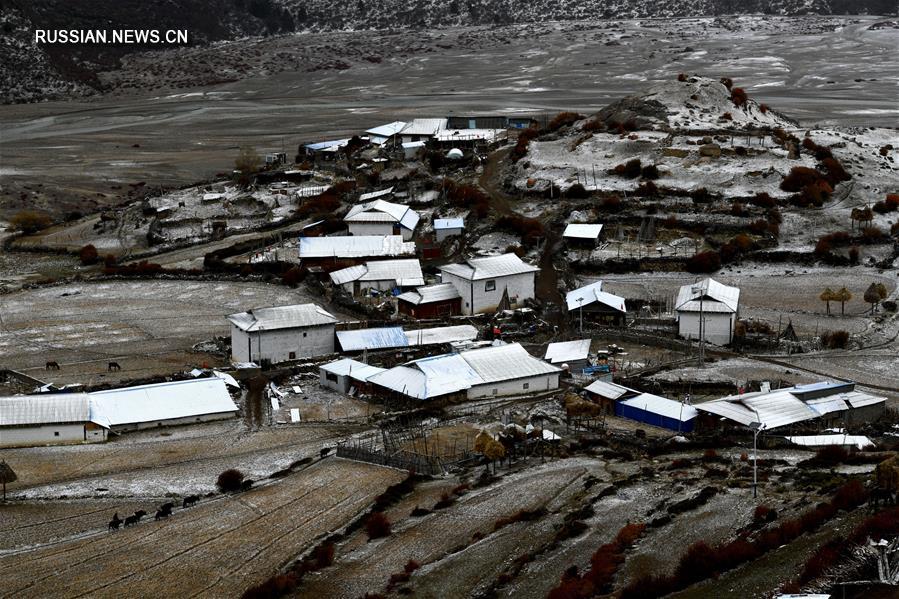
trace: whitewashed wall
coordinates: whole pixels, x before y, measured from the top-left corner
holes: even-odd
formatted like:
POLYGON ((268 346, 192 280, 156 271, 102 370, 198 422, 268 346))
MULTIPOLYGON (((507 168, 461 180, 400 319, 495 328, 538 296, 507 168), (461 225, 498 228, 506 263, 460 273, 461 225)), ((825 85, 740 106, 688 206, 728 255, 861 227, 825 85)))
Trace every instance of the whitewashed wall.
POLYGON ((290 360, 289 353, 295 351, 296 359, 326 355, 334 352, 335 326, 332 324, 312 327, 273 330, 247 333, 232 324, 232 360, 236 362, 257 362, 266 358, 274 363, 290 360))
POLYGON ((480 313, 487 313, 495 311, 502 298, 504 290, 508 287, 508 295, 514 307, 521 307, 525 299, 534 298, 536 273, 524 273, 491 279, 472 281, 448 273, 442 272, 442 282, 448 282, 454 285, 462 297, 462 313, 469 315, 480 313), (486 291, 487 281, 495 281, 495 288, 491 291, 486 291))
POLYGON ((0 429, 0 447, 26 446, 56 444, 80 443, 85 441, 84 425, 80 423, 74 424, 55 424, 26 427, 8 427, 0 429))
POLYGON ((467 391, 470 399, 494 396, 522 395, 559 388, 559 372, 540 375, 519 379, 474 386, 467 391))
MULTIPOLYGON (((735 321, 735 315, 731 313, 716 313, 703 312, 703 325, 705 341, 717 345, 728 345, 732 340, 735 321)), ((679 335, 687 339, 699 339, 700 333, 700 320, 698 312, 678 312, 679 335)))

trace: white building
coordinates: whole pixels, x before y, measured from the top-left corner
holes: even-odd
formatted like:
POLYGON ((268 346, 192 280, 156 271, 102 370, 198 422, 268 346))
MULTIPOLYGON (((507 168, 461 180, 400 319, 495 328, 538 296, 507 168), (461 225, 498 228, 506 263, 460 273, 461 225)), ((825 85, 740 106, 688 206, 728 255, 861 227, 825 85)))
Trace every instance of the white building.
POLYGON ((590 284, 566 293, 566 307, 569 314, 572 318, 585 318, 588 322, 592 321, 609 322, 621 324, 626 315, 626 306, 625 299, 621 297, 602 290, 602 280, 590 284))
POLYGON ((410 160, 415 159, 419 154, 425 147, 425 142, 421 141, 415 142, 405 142, 401 144, 404 154, 404 160, 410 160))
POLYGON ((253 362, 268 361, 272 363, 330 354, 334 352, 334 341, 336 318, 317 304, 305 304, 256 309, 228 316, 231 323, 232 361, 237 362, 253 362))
POLYGON ((705 341, 718 345, 728 345, 733 339, 734 327, 738 316, 740 288, 726 286, 710 278, 707 278, 699 282, 685 285, 680 288, 675 303, 679 332, 680 336, 689 339, 700 339, 700 327, 705 341), (700 324, 700 313, 702 313, 702 321, 700 324))
POLYGON ((420 263, 418 259, 372 261, 331 272, 330 277, 333 284, 342 288, 353 295, 359 295, 363 290, 370 289, 381 291, 387 291, 396 288, 405 288, 425 285, 420 263))
POLYGON ((385 369, 347 358, 328 363, 320 366, 320 383, 322 387, 335 390, 345 394, 351 390, 365 384, 370 377, 385 371, 385 369))
POLYGON ((106 439, 106 429, 91 421, 90 400, 87 393, 62 393, 0 398, 0 447, 26 446, 68 444, 102 441, 106 439))
POLYGON ((368 378, 368 382, 383 394, 407 399, 424 400, 442 399, 448 401, 496 396, 523 395, 557 389, 561 370, 532 356, 518 343, 477 349, 416 360, 368 378))
POLYGON ((401 131, 401 136, 403 144, 418 142, 426 142, 432 139, 441 131, 445 129, 447 122, 447 118, 418 118, 413 120, 401 131))
POLYGON ((301 260, 311 260, 322 261, 328 259, 347 259, 381 257, 391 257, 412 256, 416 255, 416 244, 412 242, 406 242, 401 235, 357 235, 355 236, 316 237, 300 237, 298 255, 301 260))
POLYGON ((453 264, 440 267, 442 282, 448 282, 454 285, 462 298, 462 313, 470 315, 498 310, 504 296, 508 297, 510 308, 520 307, 526 299, 534 299, 536 273, 540 269, 522 261, 517 255, 511 253, 497 256, 468 259, 467 264, 453 264))
POLYGON ((164 426, 188 424, 233 418, 239 410, 229 395, 224 379, 211 377, 115 389, 90 393, 91 413, 92 420, 113 431, 136 430, 164 426))
POLYGON ((402 121, 393 122, 366 130, 370 142, 375 145, 382 145, 390 141, 393 137, 401 132, 408 124, 402 121))
POLYGON ((602 238, 603 224, 586 224, 572 223, 567 225, 562 237, 570 243, 592 247, 598 246, 602 238))
POLYGON ((435 238, 438 243, 449 237, 462 235, 464 228, 464 219, 460 217, 456 218, 450 218, 434 219, 433 223, 435 232, 435 238))
POLYGON ((351 235, 401 235, 404 241, 408 241, 413 237, 414 231, 420 219, 419 214, 407 206, 393 203, 382 200, 377 200, 363 204, 353 206, 344 218, 351 235))

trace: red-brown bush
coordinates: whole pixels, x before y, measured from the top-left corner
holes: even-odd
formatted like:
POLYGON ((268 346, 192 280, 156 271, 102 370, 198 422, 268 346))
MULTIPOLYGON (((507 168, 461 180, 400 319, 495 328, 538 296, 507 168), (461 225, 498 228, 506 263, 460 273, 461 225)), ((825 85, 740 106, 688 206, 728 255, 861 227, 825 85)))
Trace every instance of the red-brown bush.
POLYGON ((767 104, 763 103, 759 105, 759 108, 762 114, 766 114, 768 112, 769 108, 767 104))
POLYGON ((373 512, 366 520, 365 527, 369 540, 385 537, 391 535, 391 524, 387 517, 381 512, 373 512))
POLYGON ((591 119, 582 126, 581 130, 586 133, 593 133, 605 131, 606 127, 605 123, 598 119, 591 119))
POLYGON ((644 197, 654 197, 659 194, 659 190, 653 181, 643 181, 637 188, 634 192, 637 196, 644 197))
POLYGON ((733 85, 733 81, 731 78, 727 77, 721 77, 720 82, 729 90, 731 89, 733 85))
POLYGON ((619 212, 623 207, 621 198, 616 195, 612 195, 602 200, 600 204, 600 209, 606 212, 619 212))
POLYGON ((530 127, 521 131, 518 136, 516 145, 511 152, 512 161, 517 161, 524 157, 527 154, 529 145, 531 141, 540 135, 540 130, 534 127, 530 127))
POLYGON ((549 123, 547 126, 547 132, 553 132, 563 127, 572 125, 577 121, 583 119, 584 116, 574 112, 561 112, 556 115, 549 123))
POLYGON ((685 267, 688 272, 695 274, 702 274, 715 272, 721 268, 721 257, 716 251, 704 251, 696 254, 687 260, 685 267))
POLYGON ((849 332, 840 330, 842 331, 826 331, 821 334, 821 342, 823 346, 829 349, 845 349, 848 345, 850 337, 849 332))
POLYGON ((623 164, 619 164, 612 169, 611 173, 631 179, 639 177, 642 171, 641 161, 638 159, 632 159, 623 164))
POLYGON ((685 73, 679 73, 676 79, 680 82, 686 82, 688 78, 687 74, 685 73))
POLYGON ((777 514, 776 510, 766 505, 759 505, 754 509, 753 520, 758 524, 775 521, 777 514))
POLYGON ((780 185, 781 190, 791 192, 798 192, 807 186, 816 183, 823 178, 823 174, 813 168, 798 166, 791 168, 790 172, 784 178, 780 185))
POLYGON ((98 252, 95 246, 91 244, 89 244, 82 247, 79 252, 79 258, 82 264, 87 265, 95 264, 99 258, 98 252))
POLYGON ((520 235, 522 240, 522 244, 527 247, 533 247, 544 236, 545 232, 543 225, 539 220, 515 215, 505 215, 496 220, 495 226, 497 229, 520 235))
POLYGON ((820 161, 827 174, 826 179, 832 187, 840 182, 850 180, 852 177, 846 171, 839 161, 832 157, 826 157, 820 161))
POLYGON ((651 180, 655 180, 659 178, 660 174, 658 169, 656 165, 647 165, 642 168, 641 175, 643 179, 651 180))
POLYGON ((732 87, 731 90, 731 100, 735 106, 740 107, 744 106, 748 100, 748 96, 744 89, 739 87, 732 87))

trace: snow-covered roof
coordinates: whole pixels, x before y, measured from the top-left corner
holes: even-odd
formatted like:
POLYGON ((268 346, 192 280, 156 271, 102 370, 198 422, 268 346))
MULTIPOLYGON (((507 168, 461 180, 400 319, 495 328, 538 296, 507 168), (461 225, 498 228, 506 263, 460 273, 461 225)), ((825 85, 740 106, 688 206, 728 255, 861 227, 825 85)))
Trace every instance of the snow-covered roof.
POLYGON ((390 123, 366 130, 365 133, 374 136, 387 138, 402 131, 408 124, 408 123, 401 121, 397 121, 390 123))
POLYGON ((557 364, 569 361, 576 361, 585 360, 588 358, 591 341, 590 339, 550 343, 547 348, 544 359, 553 364, 557 364))
POLYGON ((461 354, 467 363, 475 370, 485 383, 495 382, 559 372, 560 369, 550 365, 532 356, 518 343, 510 344, 466 351, 461 354))
POLYGON ((307 144, 305 146, 308 150, 317 151, 332 151, 345 146, 349 143, 350 139, 346 138, 347 139, 332 140, 307 144))
POLYGON ((591 239, 599 239, 603 226, 602 224, 580 224, 572 223, 567 225, 563 235, 566 238, 591 239))
POLYGON ((858 391, 851 391, 853 392, 839 394, 839 397, 847 403, 854 409, 886 402, 886 397, 873 395, 858 391))
POLYGON ((738 311, 740 288, 723 285, 709 277, 697 283, 691 283, 680 287, 675 304, 675 310, 682 311, 700 312, 700 306, 704 312, 734 312, 738 311), (693 287, 698 287, 697 292, 693 291, 693 287), (700 298, 704 299, 700 302, 700 298))
POLYGON ((402 300, 415 305, 426 304, 455 299, 461 297, 455 286, 450 283, 442 283, 433 285, 419 287, 414 290, 398 295, 397 299, 402 300))
POLYGON ((452 326, 436 327, 425 329, 418 329, 405 331, 409 346, 442 344, 463 341, 470 341, 477 338, 477 329, 471 325, 456 325, 452 326))
POLYGON ((435 134, 434 138, 440 141, 453 141, 466 140, 485 141, 492 142, 498 139, 506 137, 507 133, 505 129, 443 129, 435 134))
POLYGON ((844 411, 850 408, 845 401, 838 397, 824 397, 807 400, 805 403, 821 416, 829 413, 844 411))
POLYGON ((625 300, 621 297, 601 290, 602 285, 602 281, 598 281, 586 286, 566 293, 566 303, 568 311, 576 310, 583 306, 587 306, 594 303, 599 303, 622 312, 626 312, 625 300))
POLYGON ((366 282, 381 281, 393 281, 397 286, 405 287, 425 284, 419 260, 415 258, 411 259, 387 260, 366 262, 366 264, 353 266, 330 273, 330 278, 335 285, 341 285, 354 281, 366 282))
POLYGON ((393 193, 394 187, 390 187, 385 189, 366 193, 359 196, 359 202, 365 202, 387 196, 393 193))
POLYGON ((402 135, 420 135, 433 136, 446 127, 447 122, 447 118, 415 118, 402 131, 402 135))
POLYGON ((874 444, 868 437, 860 435, 830 434, 826 435, 790 436, 785 438, 796 445, 811 447, 819 447, 835 445, 838 446, 856 446, 859 450, 874 446, 874 444))
POLYGON ((688 404, 647 393, 642 393, 634 397, 619 402, 624 405, 684 422, 688 422, 696 417, 698 413, 694 407, 688 404))
POLYGON ((420 359, 391 369, 371 378, 370 382, 417 399, 427 399, 468 389, 473 386, 545 374, 558 373, 559 369, 533 357, 520 344, 509 344, 420 359))
POLYGON ((414 230, 420 218, 419 214, 407 206, 393 203, 382 200, 377 200, 353 206, 344 218, 344 222, 395 222, 410 230, 414 230))
POLYGON ((247 332, 317 326, 337 323, 337 318, 332 315, 316 304, 309 303, 295 305, 264 308, 258 308, 244 312, 230 315, 226 318, 240 329, 247 332))
POLYGON ((630 393, 637 394, 634 390, 614 383, 601 381, 597 380, 592 383, 584 389, 590 392, 605 398, 616 400, 625 395, 630 393))
POLYGON ((404 242, 401 235, 364 235, 362 236, 306 237, 299 237, 299 258, 362 258, 369 257, 415 255, 416 250, 415 242, 404 242))
POLYGON ((336 333, 337 338, 343 351, 354 351, 388 349, 408 346, 408 341, 401 327, 382 327, 340 331, 336 333))
POLYGON ((0 426, 26 426, 35 425, 89 422, 90 418, 89 396, 85 393, 62 393, 0 398, 0 426))
POLYGON ((450 218, 434 219, 433 224, 435 230, 456 229, 464 229, 464 219, 460 217, 458 218, 450 218))
POLYGON ((424 147, 426 145, 424 141, 416 141, 412 142, 403 142, 401 145, 403 149, 411 149, 424 147))
POLYGON ((345 358, 319 366, 320 369, 341 376, 349 376, 356 380, 365 381, 373 375, 386 371, 384 369, 348 358, 345 358))
POLYGON ((509 253, 504 255, 475 258, 467 260, 467 264, 451 264, 440 267, 441 271, 470 280, 478 280, 536 272, 540 269, 524 262, 515 254, 509 253))
POLYGON ((94 422, 107 427, 119 425, 168 420, 231 412, 239 410, 231 398, 223 380, 213 377, 170 382, 94 392, 90 393, 91 418, 94 422))

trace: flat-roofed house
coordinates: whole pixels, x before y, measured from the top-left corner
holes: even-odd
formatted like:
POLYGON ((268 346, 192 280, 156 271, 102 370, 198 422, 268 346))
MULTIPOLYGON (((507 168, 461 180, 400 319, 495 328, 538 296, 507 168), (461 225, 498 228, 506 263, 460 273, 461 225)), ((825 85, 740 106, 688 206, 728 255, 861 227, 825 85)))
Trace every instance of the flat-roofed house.
POLYGON ((732 342, 735 325, 739 310, 740 289, 724 285, 710 278, 680 287, 674 306, 677 313, 679 335, 687 339, 700 339, 700 329, 705 341, 718 345, 726 345, 732 342))
POLYGON ((470 315, 496 311, 507 298, 509 307, 513 308, 522 306, 525 300, 534 298, 536 273, 540 269, 524 262, 516 255, 511 253, 504 255, 469 259, 465 264, 452 264, 440 267, 442 282, 454 284, 462 299, 462 313, 470 315))
POLYGON ((401 235, 404 241, 410 240, 420 219, 419 214, 407 206, 393 203, 382 200, 376 200, 353 206, 344 218, 351 235, 401 235))
POLYGON ((304 304, 256 309, 228 316, 231 325, 232 357, 233 362, 264 362, 275 363, 330 354, 334 352, 336 318, 318 305, 310 303, 304 304))

